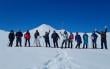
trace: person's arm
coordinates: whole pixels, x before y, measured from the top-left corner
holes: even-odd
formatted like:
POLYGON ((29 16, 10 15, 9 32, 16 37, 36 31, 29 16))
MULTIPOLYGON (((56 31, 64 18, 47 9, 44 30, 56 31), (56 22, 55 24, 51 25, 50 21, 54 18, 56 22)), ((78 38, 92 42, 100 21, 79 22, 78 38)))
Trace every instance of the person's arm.
POLYGON ((51 38, 53 38, 53 34, 52 33, 51 38))
POLYGON ((15 35, 17 38, 17 33, 15 35))
POLYGON ((49 35, 50 33, 50 29, 48 33, 49 35))
POLYGON ((45 35, 42 37, 45 38, 45 35))
POLYGON ((98 31, 95 31, 99 34, 102 34, 98 31))
POLYGON ((83 34, 83 38, 84 40, 84 36, 83 34))
POLYGON ((105 28, 105 34, 107 32, 107 28, 105 28))
POLYGON ((10 34, 9 32, 8 38, 10 39, 10 34))
POLYGON ((59 35, 57 33, 58 38, 60 39, 59 35))
POLYGON ((21 37, 23 37, 23 33, 21 33, 21 37))
POLYGON ((77 36, 75 36, 75 42, 77 40, 77 36))
POLYGON ((63 36, 63 35, 60 31, 61 36, 63 36))
POLYGON ((14 35, 14 40, 15 38, 15 33, 14 35))

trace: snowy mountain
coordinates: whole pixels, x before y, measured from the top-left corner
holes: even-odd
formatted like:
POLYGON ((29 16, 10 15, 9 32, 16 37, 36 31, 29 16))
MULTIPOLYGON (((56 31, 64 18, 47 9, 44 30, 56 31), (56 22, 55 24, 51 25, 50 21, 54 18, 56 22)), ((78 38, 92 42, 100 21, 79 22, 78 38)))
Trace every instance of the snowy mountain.
MULTIPOLYGON (((4 31, 0 30, 0 69, 110 69, 110 61, 109 63, 110 55, 110 35, 109 31, 107 34, 107 38, 108 44, 107 44, 109 49, 107 50, 95 49, 91 49, 92 45, 91 44, 91 39, 90 37, 91 33, 88 33, 89 37, 89 49, 59 49, 40 47, 42 48, 35 47, 31 47, 32 48, 26 47, 27 48, 23 47, 19 48, 14 47, 10 48, 8 46, 8 34, 9 32, 4 31)), ((63 30, 58 30, 55 29, 48 25, 44 24, 34 29, 30 30, 31 36, 32 36, 31 43, 32 46, 34 45, 34 38, 33 36, 36 30, 38 30, 40 33, 41 37, 40 38, 42 47, 43 46, 45 46, 43 37, 42 37, 45 33, 46 32, 51 31, 52 34, 53 30, 56 30, 56 32, 60 35, 59 33, 65 31, 63 30)), ((100 37, 98 37, 98 48, 100 48, 100 37)), ((61 46, 62 38, 59 41, 59 46, 61 46)), ((52 40, 50 38, 51 42, 52 47, 53 45, 52 40)), ((76 44, 76 43, 74 40, 74 48, 76 44)), ((80 33, 81 37, 83 34, 84 33, 80 33)), ((24 44, 24 38, 23 40, 23 46, 24 44)), ((15 47, 15 43, 14 41, 14 45, 15 47)), ((75 36, 75 33, 74 34, 75 36)))

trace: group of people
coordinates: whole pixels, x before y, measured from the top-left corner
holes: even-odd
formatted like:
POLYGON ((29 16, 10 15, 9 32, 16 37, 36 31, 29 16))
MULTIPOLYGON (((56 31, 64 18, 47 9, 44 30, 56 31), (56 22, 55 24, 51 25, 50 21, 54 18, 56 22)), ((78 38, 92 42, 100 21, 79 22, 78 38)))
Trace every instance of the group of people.
MULTIPOLYGON (((88 42, 89 37, 87 33, 86 32, 84 33, 82 38, 81 37, 81 36, 77 31, 75 37, 73 33, 70 33, 70 34, 66 31, 65 31, 62 33, 61 31, 59 35, 56 31, 53 31, 52 35, 51 33, 51 38, 53 41, 54 48, 69 48, 73 48, 73 40, 75 40, 77 44, 76 44, 75 48, 81 48, 80 44, 81 45, 82 44, 82 40, 83 38, 83 48, 88 48, 88 43, 89 41, 88 42), (61 47, 59 47, 58 41, 60 40, 61 37, 63 39, 61 47)), ((15 34, 13 30, 11 30, 8 37, 9 37, 9 42, 10 40, 9 45, 9 47, 12 47, 13 46, 13 42, 16 36, 16 47, 22 47, 22 38, 24 35, 25 43, 25 47, 27 47, 27 43, 28 43, 28 47, 30 47, 30 42, 31 36, 29 30, 27 30, 27 31, 23 36, 23 34, 20 30, 15 34)), ((106 40, 107 27, 105 27, 105 30, 100 32, 96 30, 92 33, 91 37, 92 43, 93 48, 96 49, 97 49, 97 41, 98 35, 96 34, 100 34, 101 38, 101 48, 102 50, 105 46, 105 49, 109 49, 107 47, 107 38, 106 40)), ((45 35, 43 37, 45 41, 45 46, 47 47, 51 47, 50 42, 50 36, 49 38, 50 34, 51 31, 47 32, 45 32, 45 35)), ((35 31, 34 35, 36 46, 37 47, 41 46, 40 37, 39 39, 40 35, 40 34, 38 30, 36 30, 36 33, 35 31)))

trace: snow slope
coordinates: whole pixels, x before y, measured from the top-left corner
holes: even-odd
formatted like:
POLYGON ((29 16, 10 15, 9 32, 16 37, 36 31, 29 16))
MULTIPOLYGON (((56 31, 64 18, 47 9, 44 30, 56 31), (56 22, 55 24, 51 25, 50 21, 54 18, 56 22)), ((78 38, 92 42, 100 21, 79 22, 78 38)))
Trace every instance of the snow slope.
MULTIPOLYGON (((89 40, 89 49, 62 49, 46 48, 44 47, 40 48, 36 47, 26 48, 25 47, 19 48, 13 47, 11 48, 7 47, 8 43, 8 32, 0 30, 0 69, 110 69, 110 60, 109 62, 110 57, 110 33, 107 33, 108 47, 109 49, 107 50, 95 49, 91 49, 91 40, 89 40)), ((44 24, 32 30, 30 30, 32 38, 32 39, 31 45, 35 44, 33 42, 34 40, 33 35, 36 30, 37 29, 38 29, 41 35, 41 45, 44 46, 44 44, 43 37, 42 37, 45 33, 47 31, 50 29, 51 31, 55 30, 55 29, 48 25, 44 24)), ((100 49, 100 36, 98 39, 98 46, 100 49)), ((65 30, 56 30, 59 34, 59 32, 63 32, 65 30)), ((59 42, 61 47, 62 38, 61 38, 59 42)), ((90 37, 91 34, 92 33, 88 33, 90 37)), ((76 43, 74 41, 74 47, 76 43)), ((83 34, 81 33, 80 33, 81 35, 83 34)), ((52 42, 51 43, 52 45, 52 42)))

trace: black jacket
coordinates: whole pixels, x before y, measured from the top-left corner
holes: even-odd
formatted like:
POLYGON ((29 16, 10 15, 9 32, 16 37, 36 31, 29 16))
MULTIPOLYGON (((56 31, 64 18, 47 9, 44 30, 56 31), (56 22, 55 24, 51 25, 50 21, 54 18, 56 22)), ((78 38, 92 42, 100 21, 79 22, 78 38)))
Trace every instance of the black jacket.
POLYGON ((56 33, 53 33, 51 37, 54 41, 57 41, 59 37, 60 36, 56 33))
POLYGON ((36 32, 34 35, 35 39, 36 38, 40 35, 39 32, 36 32))
POLYGON ((23 35, 23 33, 21 32, 17 32, 16 34, 16 38, 21 38, 23 35))
POLYGON ((47 33, 42 37, 44 37, 45 41, 49 41, 49 35, 50 33, 49 32, 47 33))
POLYGON ((11 32, 10 32, 8 37, 10 41, 11 40, 14 40, 15 36, 15 34, 11 32))
POLYGON ((106 41, 106 38, 107 28, 104 30, 106 31, 100 32, 97 31, 97 33, 101 35, 101 39, 102 41, 106 41))

